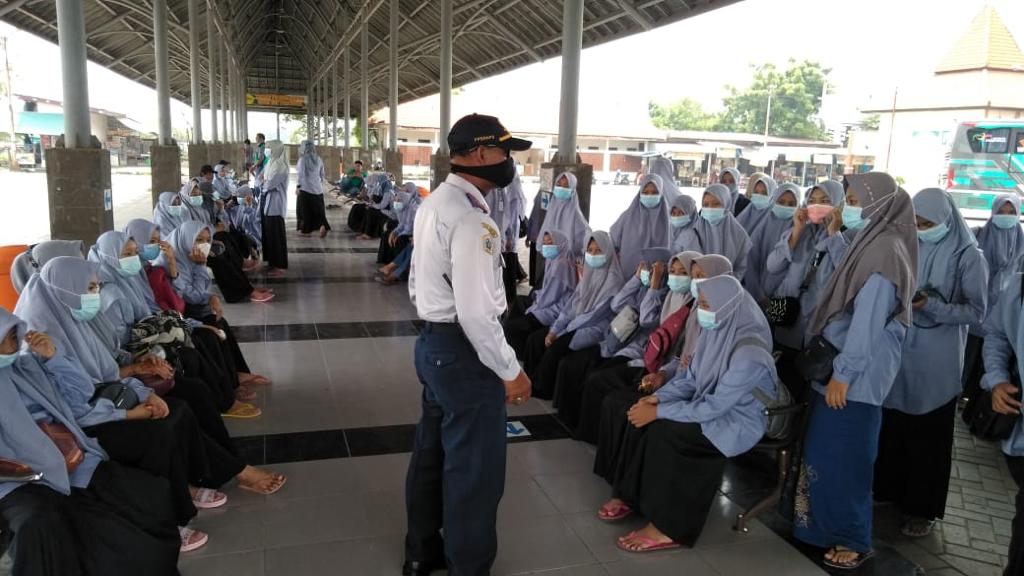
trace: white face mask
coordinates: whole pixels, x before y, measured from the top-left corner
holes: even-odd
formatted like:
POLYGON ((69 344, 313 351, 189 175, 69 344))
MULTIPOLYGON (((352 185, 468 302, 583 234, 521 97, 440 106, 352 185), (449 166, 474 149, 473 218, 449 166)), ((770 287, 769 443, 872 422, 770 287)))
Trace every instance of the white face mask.
POLYGON ((210 243, 197 243, 196 246, 200 252, 204 257, 208 257, 210 253, 212 246, 210 243))

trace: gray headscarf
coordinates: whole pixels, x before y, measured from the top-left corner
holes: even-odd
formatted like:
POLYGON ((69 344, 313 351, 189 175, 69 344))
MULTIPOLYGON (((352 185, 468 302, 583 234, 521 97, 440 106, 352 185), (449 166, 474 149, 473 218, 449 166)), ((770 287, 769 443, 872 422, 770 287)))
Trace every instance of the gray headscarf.
MULTIPOLYGON (((547 232, 559 250, 558 257, 545 261, 543 286, 534 294, 534 302, 526 312, 531 313, 535 310, 547 309, 558 304, 565 295, 574 291, 577 284, 576 269, 576 259, 570 249, 570 244, 566 236, 557 230, 547 232)), ((606 267, 612 263, 609 257, 609 263, 606 267)), ((543 235, 539 240, 543 242, 543 235)))
POLYGON ((577 315, 583 314, 591 311, 599 305, 615 296, 625 282, 622 268, 608 232, 599 231, 591 234, 587 242, 594 240, 607 257, 606 264, 600 268, 585 266, 583 274, 574 294, 572 304, 577 315))
POLYGON ((735 269, 738 263, 745 262, 751 247, 751 242, 749 236, 733 215, 729 203, 731 197, 727 186, 720 184, 713 184, 705 190, 704 194, 710 194, 716 197, 725 209, 725 218, 715 226, 701 218, 696 225, 696 232, 700 240, 702 254, 717 254, 727 257, 735 269))
MULTIPOLYGON (((737 221, 741 224, 751 237, 759 224, 768 219, 771 214, 771 208, 778 196, 776 194, 778 187, 776 182, 771 178, 766 175, 762 175, 751 181, 754 183, 747 187, 752 190, 758 182, 764 182, 770 203, 763 209, 759 209, 752 203, 737 216, 737 221)), ((799 201, 799 194, 797 198, 799 201)))
POLYGON ((700 243, 696 233, 696 229, 697 219, 699 218, 696 203, 694 199, 685 195, 680 195, 669 205, 670 219, 671 219, 671 209, 676 208, 681 209, 689 221, 681 227, 676 227, 670 224, 670 249, 676 253, 700 247, 700 243))
POLYGON ((663 191, 664 185, 660 176, 649 174, 641 179, 638 191, 630 205, 610 228, 610 236, 617 250, 623 271, 629 275, 635 270, 641 260, 641 250, 648 248, 669 248, 669 239, 668 206, 663 191), (663 196, 660 203, 655 208, 646 208, 640 202, 641 193, 648 183, 652 183, 663 196))
POLYGON ((827 323, 845 311, 851 304, 870 276, 877 272, 895 285, 897 294, 898 318, 902 324, 909 326, 912 320, 911 301, 917 285, 918 242, 914 209, 909 195, 886 173, 872 172, 864 174, 847 176, 849 191, 853 193, 863 208, 862 217, 871 221, 858 234, 843 256, 822 292, 822 298, 809 323, 808 332, 811 336, 821 334, 827 323))
MULTIPOLYGON (((1000 274, 1017 259, 1024 249, 1024 233, 1020 225, 1007 229, 1002 229, 995 225, 990 218, 977 234, 979 244, 983 251, 989 266, 989 280, 990 292, 1001 283, 998 280, 1000 274)), ((1021 198, 1017 193, 997 195, 992 204, 991 216, 997 215, 1002 206, 1009 202, 1014 208, 1014 213, 1019 217, 1021 210, 1021 198)))
MULTIPOLYGON (((727 210, 732 210, 735 204, 736 199, 739 195, 739 184, 741 180, 741 173, 735 168, 726 168, 722 170, 722 175, 727 173, 732 175, 734 180, 734 184, 728 185, 722 185, 728 188, 730 195, 730 202, 724 205, 727 210)), ((721 182, 721 175, 719 178, 719 182, 721 182)))
POLYGON ((188 202, 181 200, 180 194, 176 192, 163 192, 159 197, 158 202, 154 208, 153 217, 153 221, 161 228, 161 233, 164 238, 184 222, 192 219, 191 213, 185 205, 188 202), (171 207, 176 198, 179 202, 180 213, 176 214, 171 214, 171 207))
MULTIPOLYGON (((191 221, 183 224, 168 237, 167 241, 174 249, 178 277, 190 285, 196 285, 201 289, 209 292, 212 287, 213 281, 207 271, 205 266, 193 262, 190 257, 198 236, 205 229, 210 231, 212 240, 212 229, 205 223, 191 221)), ((154 266, 166 267, 165 259, 162 255, 154 262, 154 266)))
MULTIPOLYGON (((796 246, 791 251, 791 263, 787 268, 785 275, 776 289, 776 295, 795 295, 801 292, 800 288, 806 279, 807 270, 817 249, 817 244, 827 233, 827 226, 825 222, 816 224, 808 222, 796 246)), ((846 202, 842 184, 833 180, 826 180, 807 189, 805 193, 803 203, 805 207, 810 203, 810 197, 815 189, 820 189, 828 195, 832 207, 841 207, 846 202)))
MULTIPOLYGON (((798 206, 802 196, 800 188, 796 184, 788 183, 777 188, 770 197, 770 203, 766 210, 767 216, 761 220, 750 233, 751 247, 748 258, 748 264, 743 280, 746 287, 757 300, 764 300, 771 296, 783 278, 783 274, 769 274, 766 270, 768 256, 787 230, 793 227, 793 218, 780 218, 771 211, 782 196, 788 193, 792 194, 798 206)), ((738 218, 757 210, 752 204, 738 218)))
MULTIPOLYGON (((733 275, 733 269, 731 263, 725 258, 719 255, 699 255, 691 260, 687 268, 692 277, 692 267, 695 263, 699 265, 706 276, 705 280, 725 275, 733 275)), ((690 315, 684 328, 685 337, 680 355, 680 362, 693 356, 700 340, 701 328, 699 324, 697 312, 693 311, 690 315)))
POLYGON ((586 248, 589 225, 579 206, 577 191, 577 177, 570 172, 562 172, 553 182, 557 182, 564 176, 568 181, 568 187, 572 192, 571 197, 567 200, 558 199, 552 194, 537 240, 535 248, 540 253, 544 233, 556 231, 564 235, 570 242, 570 250, 573 256, 581 259, 586 248))
POLYGON ((275 140, 267 143, 267 146, 271 148, 271 156, 265 169, 263 176, 265 181, 269 182, 276 176, 280 174, 288 175, 289 169, 285 156, 286 149, 283 143, 279 140, 275 140))
POLYGON ((670 159, 660 156, 650 158, 648 174, 658 175, 662 180, 664 187, 663 193, 665 197, 665 201, 670 205, 674 204, 676 199, 683 196, 675 182, 675 172, 673 163, 670 159))
MULTIPOLYGON (((156 224, 144 219, 133 219, 127 223, 124 232, 125 236, 133 240, 141 247, 149 243, 154 232, 159 233, 160 229, 156 224)), ((160 311, 160 306, 156 303, 155 296, 149 282, 147 273, 144 269, 139 275, 138 279, 132 279, 139 287, 150 310, 156 312, 160 311)), ((143 261, 144 266, 152 263, 143 261)))
POLYGON ((47 262, 59 256, 84 257, 84 242, 77 240, 49 240, 29 247, 27 251, 17 256, 12 263, 11 277, 15 290, 20 293, 28 283, 33 274, 37 273, 47 262))
MULTIPOLYGON (((209 224, 212 220, 211 214, 205 206, 206 200, 204 192, 202 196, 204 205, 194 206, 190 201, 192 189, 199 188, 202 193, 201 184, 197 178, 193 178, 183 185, 178 194, 180 198, 180 203, 184 207, 183 214, 188 213, 188 219, 206 223, 209 224)), ((162 229, 165 227, 161 224, 162 229)))
POLYGON ((933 289, 938 291, 947 302, 951 301, 957 285, 958 263, 964 251, 971 249, 978 250, 976 240, 949 194, 944 190, 937 188, 928 188, 919 192, 912 200, 916 215, 938 225, 945 224, 949 230, 945 237, 937 243, 920 243, 919 247, 918 290, 933 289))
POLYGON ((111 306, 128 304, 132 310, 132 316, 128 320, 137 321, 159 310, 150 308, 142 283, 149 284, 141 277, 142 272, 127 278, 121 274, 120 257, 129 239, 124 233, 117 231, 108 231, 98 237, 97 242, 89 251, 88 260, 99 265, 99 278, 108 294, 104 294, 104 311, 111 306))
POLYGON ((313 141, 305 140, 302 144, 302 153, 299 160, 301 169, 298 174, 298 181, 302 191, 313 194, 319 195, 323 193, 322 176, 324 167, 322 159, 316 153, 313 141))
POLYGON ((53 259, 43 266, 39 274, 32 277, 21 296, 15 309, 15 314, 26 322, 30 329, 48 334, 62 354, 75 359, 85 370, 94 383, 119 381, 119 367, 106 343, 98 339, 89 322, 80 322, 73 318, 69 311, 81 307, 80 295, 87 294, 89 283, 99 279, 97 264, 75 257, 62 256, 53 259))
MULTIPOLYGON (((689 290, 679 293, 674 292, 670 290, 666 296, 662 306, 660 317, 660 322, 663 323, 673 314, 692 301, 692 295, 689 290)), ((688 276, 690 266, 693 260, 701 255, 698 251, 685 251, 675 254, 672 258, 669 263, 670 270, 673 261, 678 261, 682 264, 688 276)))

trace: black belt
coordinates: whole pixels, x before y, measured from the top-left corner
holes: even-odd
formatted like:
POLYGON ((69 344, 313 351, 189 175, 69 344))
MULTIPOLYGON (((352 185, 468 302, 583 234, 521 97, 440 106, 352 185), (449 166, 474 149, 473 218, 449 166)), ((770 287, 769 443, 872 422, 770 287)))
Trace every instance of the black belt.
POLYGON ((443 323, 426 321, 424 328, 424 332, 453 333, 463 333, 463 329, 457 322, 443 323))

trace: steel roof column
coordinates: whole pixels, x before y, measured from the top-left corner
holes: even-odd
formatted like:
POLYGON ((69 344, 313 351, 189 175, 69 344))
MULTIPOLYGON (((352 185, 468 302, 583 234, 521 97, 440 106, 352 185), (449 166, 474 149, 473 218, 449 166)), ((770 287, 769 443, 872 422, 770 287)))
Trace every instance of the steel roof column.
POLYGON ((59 49, 61 58, 64 122, 64 148, 89 148, 91 135, 86 58, 86 40, 83 8, 80 0, 57 0, 56 5, 59 49))
POLYGON ((198 0, 188 0, 189 33, 189 56, 191 87, 191 101, 193 121, 193 134, 192 141, 195 145, 203 141, 202 123, 202 102, 200 70, 200 46, 201 40, 199 26, 199 7, 198 0))
POLYGON ((344 149, 349 149, 351 145, 351 132, 350 128, 351 110, 351 98, 350 89, 352 77, 350 66, 350 60, 349 45, 343 51, 342 69, 343 73, 342 84, 342 89, 344 105, 344 149))
POLYGON ((368 119, 369 117, 369 85, 368 62, 369 49, 368 30, 368 2, 366 2, 362 11, 362 18, 360 30, 360 84, 361 88, 360 107, 361 148, 365 151, 370 152, 368 119))
POLYGON ((307 100, 307 112, 306 123, 307 139, 312 140, 313 138, 313 119, 315 103, 313 86, 311 84, 308 89, 307 100))
POLYGON ((582 47, 583 12, 584 0, 565 0, 563 15, 561 95, 559 120, 558 155, 563 163, 575 163, 578 120, 578 109, 580 62, 582 47))
POLYGON ((158 126, 158 144, 163 145, 171 145, 171 128, 168 65, 167 10, 166 0, 153 0, 153 29, 155 64, 155 74, 157 98, 158 126))
POLYGON ((211 142, 219 142, 217 111, 217 105, 215 97, 217 80, 216 71, 218 66, 217 49, 213 19, 213 13, 208 0, 206 13, 207 31, 208 86, 210 115, 211 121, 211 142))
POLYGON ((227 103, 225 99, 226 77, 227 68, 226 45, 221 38, 218 47, 218 54, 219 58, 218 69, 218 87, 219 91, 218 98, 218 106, 221 116, 220 125, 222 129, 222 136, 221 141, 226 142, 230 140, 230 135, 227 125, 227 103))
POLYGON ((447 136, 451 128, 452 62, 453 58, 452 35, 452 0, 442 0, 442 9, 440 38, 441 42, 440 47, 440 131, 439 153, 445 155, 449 154, 447 136))
POLYGON ((398 39, 399 23, 399 11, 400 5, 399 0, 390 0, 390 15, 389 38, 390 47, 389 64, 390 69, 389 86, 389 142, 388 151, 395 152, 398 148, 398 115, 399 85, 398 59, 399 45, 398 39))
MULTIPOLYGON (((226 128, 227 141, 234 141, 236 138, 234 116, 234 110, 235 106, 234 99, 234 75, 232 62, 230 57, 225 53, 225 62, 227 75, 226 88, 227 98, 225 104, 227 116, 225 124, 226 128)), ((225 52, 227 51, 227 45, 225 45, 225 52)))
POLYGON ((336 148, 338 145, 337 123, 338 111, 337 90, 338 92, 337 73, 337 59, 332 64, 331 69, 332 87, 331 91, 332 111, 332 146, 336 148))

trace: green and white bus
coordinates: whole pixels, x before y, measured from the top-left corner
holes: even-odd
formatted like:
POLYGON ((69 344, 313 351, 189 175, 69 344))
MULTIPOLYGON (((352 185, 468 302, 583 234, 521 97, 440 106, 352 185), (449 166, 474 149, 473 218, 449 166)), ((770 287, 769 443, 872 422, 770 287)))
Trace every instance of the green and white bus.
POLYGON ((963 122, 959 125, 951 149, 947 174, 947 188, 961 209, 975 218, 987 218, 994 198, 997 194, 1014 193, 1024 196, 1024 121, 987 120, 974 122, 963 122))

